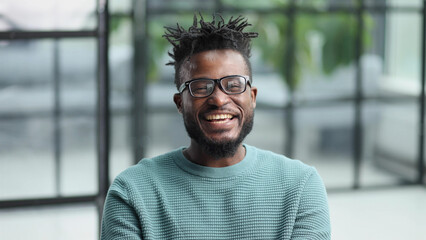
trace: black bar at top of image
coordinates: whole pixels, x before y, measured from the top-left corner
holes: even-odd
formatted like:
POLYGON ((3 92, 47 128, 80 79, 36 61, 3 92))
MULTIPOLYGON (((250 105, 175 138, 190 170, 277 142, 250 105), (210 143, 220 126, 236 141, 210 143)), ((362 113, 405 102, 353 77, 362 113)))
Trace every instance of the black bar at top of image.
POLYGON ((87 31, 14 31, 0 32, 0 40, 8 40, 27 39, 31 39, 52 38, 71 38, 92 37, 96 37, 99 33, 95 30, 89 30, 87 31))

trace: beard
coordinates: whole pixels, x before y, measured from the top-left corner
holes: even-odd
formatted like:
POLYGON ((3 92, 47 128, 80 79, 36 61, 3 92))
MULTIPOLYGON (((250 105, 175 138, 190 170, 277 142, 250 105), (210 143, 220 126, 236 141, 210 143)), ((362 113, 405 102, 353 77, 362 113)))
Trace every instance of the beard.
POLYGON ((183 114, 183 118, 185 127, 189 137, 199 144, 204 152, 208 154, 212 157, 216 159, 231 157, 235 154, 238 148, 245 138, 251 131, 253 127, 254 115, 254 111, 252 110, 243 123, 240 133, 236 139, 226 140, 216 140, 208 138, 203 132, 198 124, 192 119, 188 118, 186 114, 183 114))

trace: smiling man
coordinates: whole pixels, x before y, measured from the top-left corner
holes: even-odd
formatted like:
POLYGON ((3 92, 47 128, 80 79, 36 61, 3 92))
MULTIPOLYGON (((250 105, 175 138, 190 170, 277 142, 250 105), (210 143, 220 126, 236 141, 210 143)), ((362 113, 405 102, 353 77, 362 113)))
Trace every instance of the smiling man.
POLYGON ((102 224, 101 239, 291 239, 330 239, 330 228, 327 198, 324 186, 316 170, 298 161, 242 143, 252 129, 257 90, 253 85, 250 61, 250 39, 257 37, 257 33, 242 31, 249 25, 246 20, 240 17, 226 22, 220 16, 218 21, 214 16, 212 22, 194 19, 194 24, 187 30, 178 25, 174 28, 168 28, 165 36, 173 46, 171 65, 175 66, 175 83, 178 91, 173 98, 178 110, 182 114, 185 127, 191 140, 190 145, 150 159, 144 159, 118 176, 110 187, 106 201, 102 224))
POLYGON ((245 149, 241 143, 252 128, 257 91, 255 87, 250 86, 250 74, 243 57, 238 51, 230 49, 220 49, 200 52, 193 54, 188 62, 184 63, 182 67, 189 68, 191 80, 180 83, 179 93, 174 95, 174 100, 178 109, 182 113, 186 129, 191 139, 191 146, 183 151, 184 155, 193 162, 202 165, 212 167, 226 167, 237 163, 245 157, 245 149))

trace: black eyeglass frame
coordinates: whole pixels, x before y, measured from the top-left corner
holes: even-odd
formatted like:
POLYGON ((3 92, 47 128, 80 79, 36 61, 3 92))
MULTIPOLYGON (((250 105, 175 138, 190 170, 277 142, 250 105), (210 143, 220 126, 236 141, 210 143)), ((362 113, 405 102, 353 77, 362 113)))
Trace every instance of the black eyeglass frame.
POLYGON ((218 79, 202 78, 200 78, 192 79, 188 81, 181 84, 179 88, 179 94, 181 94, 185 89, 189 89, 189 91, 192 97, 199 98, 207 97, 211 95, 214 91, 214 88, 217 84, 221 90, 225 93, 229 95, 234 95, 244 93, 246 90, 248 84, 251 88, 251 80, 249 76, 237 75, 229 75, 218 79), (194 95, 191 90, 188 86, 193 82, 199 80, 208 80, 213 81, 215 85, 214 84, 213 90, 212 92, 205 96, 194 96, 194 95), (235 93, 227 92, 223 87, 221 83, 222 80, 231 77, 241 77, 245 80, 244 84, 245 84, 244 88, 241 92, 235 93))

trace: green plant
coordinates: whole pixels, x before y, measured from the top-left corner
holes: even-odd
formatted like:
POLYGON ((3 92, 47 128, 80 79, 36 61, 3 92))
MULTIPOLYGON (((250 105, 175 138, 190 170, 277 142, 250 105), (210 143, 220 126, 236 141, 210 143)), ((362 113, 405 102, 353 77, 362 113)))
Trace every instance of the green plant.
MULTIPOLYGON (((339 67, 352 63, 356 58, 356 42, 358 37, 357 20, 354 15, 343 13, 328 15, 295 15, 293 21, 293 30, 289 30, 290 26, 288 17, 276 14, 259 17, 256 22, 254 28, 260 32, 260 39, 254 42, 254 47, 260 50, 263 60, 273 67, 283 78, 291 91, 296 91, 300 81, 303 69, 319 67, 326 74, 330 74, 339 67), (316 66, 313 60, 312 47, 310 43, 310 37, 314 34, 322 39, 320 66, 316 66)), ((363 18, 365 26, 363 37, 363 46, 369 46, 371 41, 371 36, 367 33, 372 26, 372 22, 370 17, 366 15, 363 18)))

